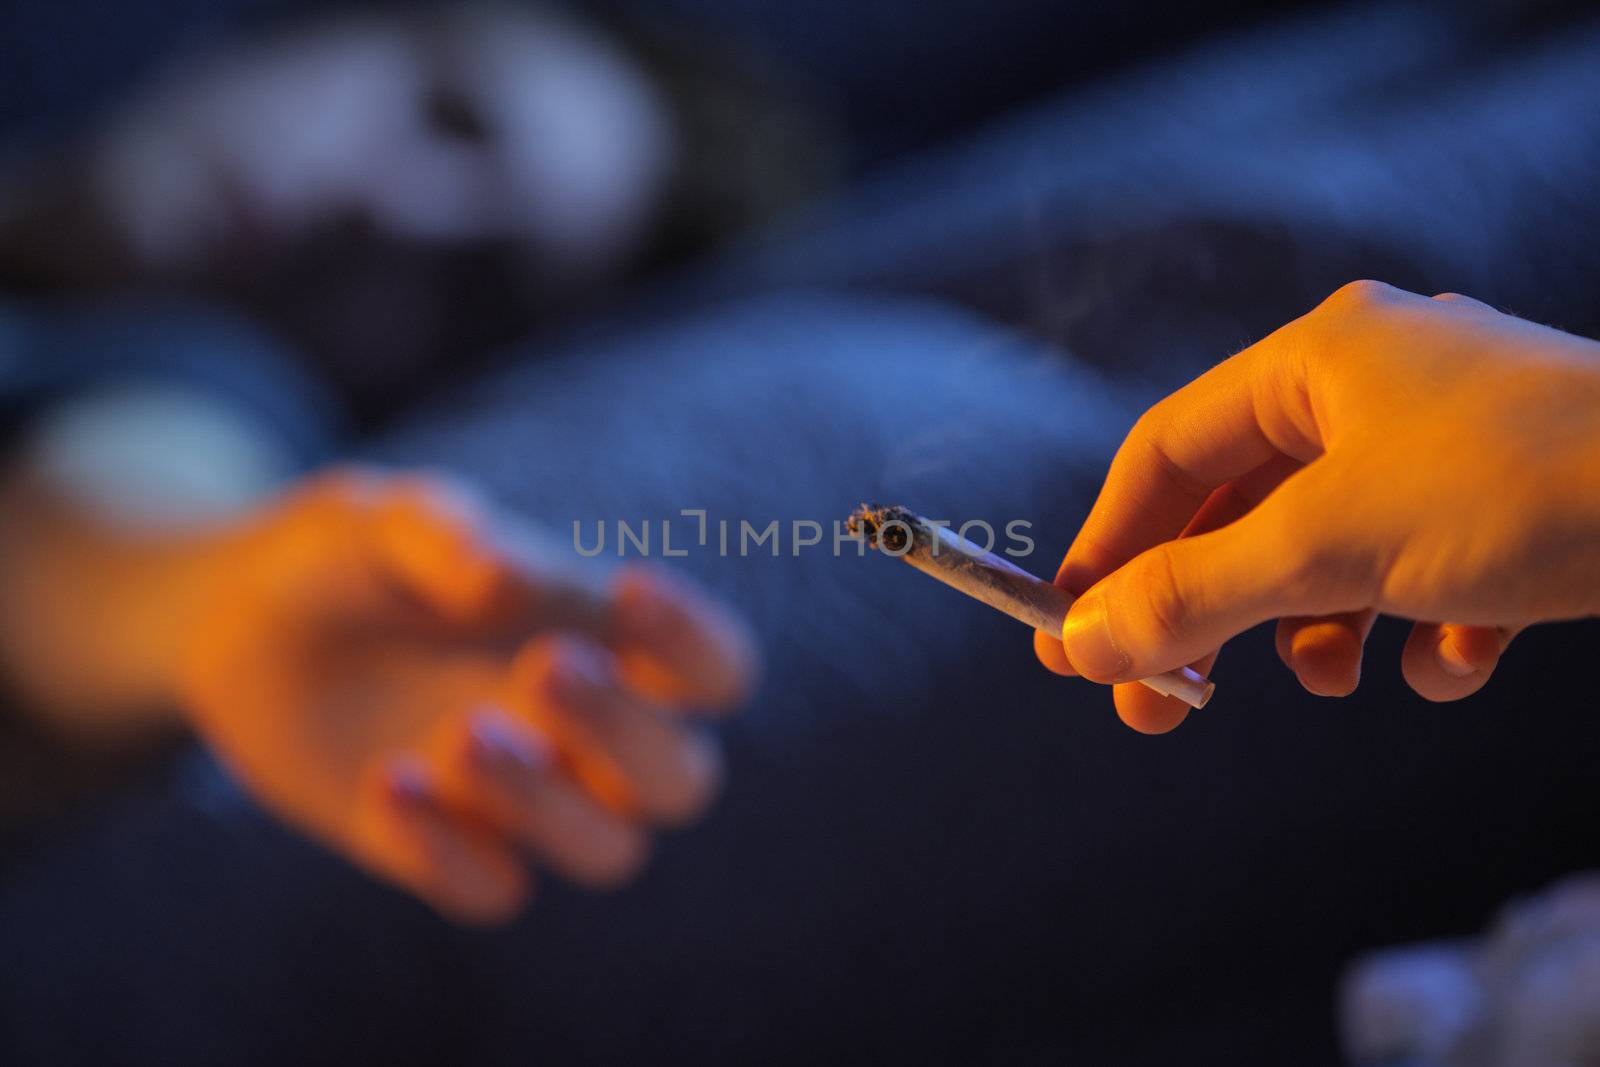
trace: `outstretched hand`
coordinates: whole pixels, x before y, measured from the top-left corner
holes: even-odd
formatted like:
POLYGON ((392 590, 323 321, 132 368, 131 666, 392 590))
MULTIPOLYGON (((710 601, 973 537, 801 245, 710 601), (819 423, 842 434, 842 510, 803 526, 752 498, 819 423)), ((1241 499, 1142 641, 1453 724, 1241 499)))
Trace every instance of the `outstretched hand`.
POLYGON ((191 628, 181 693, 199 732, 265 806, 371 872, 419 895, 447 916, 467 922, 497 922, 513 916, 533 891, 527 856, 581 884, 609 885, 631 877, 646 856, 648 828, 681 824, 702 812, 719 783, 718 750, 691 723, 698 710, 727 711, 746 695, 754 678, 755 648, 741 623, 682 581, 648 569, 623 569, 609 583, 595 583, 555 566, 515 524, 437 479, 349 471, 323 477, 297 491, 244 532, 226 552, 224 576, 191 628))

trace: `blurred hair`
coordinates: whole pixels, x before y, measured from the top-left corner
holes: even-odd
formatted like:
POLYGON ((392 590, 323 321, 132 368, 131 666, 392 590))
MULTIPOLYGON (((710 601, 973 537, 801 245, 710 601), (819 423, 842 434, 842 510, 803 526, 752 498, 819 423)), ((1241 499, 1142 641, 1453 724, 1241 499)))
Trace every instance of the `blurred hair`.
POLYGON ((580 12, 622 45, 662 88, 677 121, 681 143, 677 170, 671 179, 646 256, 650 264, 669 262, 719 244, 772 220, 833 187, 843 169, 839 136, 812 103, 814 93, 795 72, 784 69, 775 57, 756 54, 706 31, 665 22, 607 4, 580 12))

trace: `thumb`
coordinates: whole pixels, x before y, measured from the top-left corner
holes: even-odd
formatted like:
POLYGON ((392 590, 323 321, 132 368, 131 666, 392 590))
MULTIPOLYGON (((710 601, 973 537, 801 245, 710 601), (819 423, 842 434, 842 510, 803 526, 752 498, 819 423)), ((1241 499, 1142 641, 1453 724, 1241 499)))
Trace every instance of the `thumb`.
POLYGON ((1068 659, 1081 675, 1105 684, 1146 677, 1192 662, 1218 649, 1226 640, 1266 619, 1284 615, 1315 615, 1345 608, 1324 608, 1321 594, 1304 579, 1305 569, 1297 562, 1312 555, 1284 544, 1269 501, 1231 525, 1205 534, 1168 541, 1145 551, 1095 584, 1073 604, 1063 625, 1062 638, 1068 659))

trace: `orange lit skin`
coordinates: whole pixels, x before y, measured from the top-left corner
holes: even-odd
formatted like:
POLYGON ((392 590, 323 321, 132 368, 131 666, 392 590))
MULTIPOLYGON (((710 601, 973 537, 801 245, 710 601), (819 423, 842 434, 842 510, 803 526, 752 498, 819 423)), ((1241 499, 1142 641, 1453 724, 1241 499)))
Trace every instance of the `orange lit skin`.
POLYGON ((499 923, 517 914, 533 890, 527 857, 583 885, 613 885, 633 875, 645 859, 650 828, 690 821, 709 803, 720 777, 715 750, 688 722, 694 710, 726 711, 747 695, 755 670, 753 646, 742 625, 685 583, 647 569, 624 570, 608 585, 591 588, 542 564, 509 523, 439 480, 352 471, 322 477, 255 521, 218 553, 217 578, 188 630, 180 684, 182 700, 200 734, 267 807, 375 874, 419 895, 448 917, 471 923, 499 923))
POLYGON ((1342 287, 1317 308, 1221 364, 1150 409, 1120 447, 1101 493, 1061 566, 1056 582, 1082 594, 1060 635, 1035 634, 1035 652, 1049 670, 1114 683, 1117 714, 1140 732, 1165 733, 1186 717, 1181 703, 1125 682, 1187 663, 1205 670, 1224 641, 1258 623, 1277 618, 1277 654, 1312 694, 1345 697, 1359 684, 1363 644, 1379 612, 1416 620, 1401 662, 1410 687, 1430 701, 1459 700, 1486 684, 1508 642, 1528 624, 1600 614, 1600 438, 1594 429, 1600 405, 1600 344, 1505 315, 1469 298, 1447 293, 1429 300, 1373 281, 1342 287))

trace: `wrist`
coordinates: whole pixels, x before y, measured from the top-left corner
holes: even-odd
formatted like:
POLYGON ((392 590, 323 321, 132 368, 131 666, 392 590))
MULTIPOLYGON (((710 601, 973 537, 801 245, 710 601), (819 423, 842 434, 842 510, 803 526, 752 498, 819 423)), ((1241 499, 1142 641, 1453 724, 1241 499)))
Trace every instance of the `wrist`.
POLYGON ((0 663, 25 708, 59 732, 83 740, 119 743, 180 721, 179 673, 190 634, 236 539, 218 530, 191 529, 181 532, 131 531, 117 526, 23 473, 0 488, 0 663))

